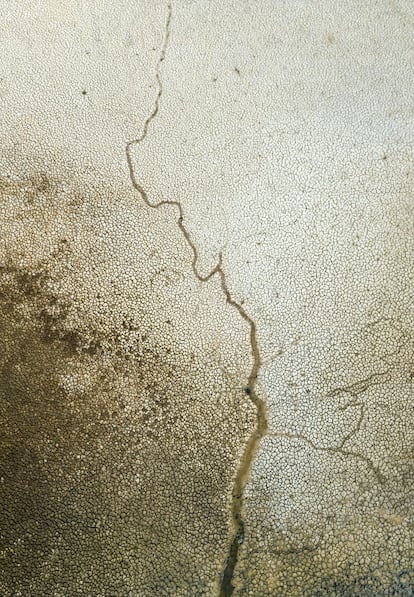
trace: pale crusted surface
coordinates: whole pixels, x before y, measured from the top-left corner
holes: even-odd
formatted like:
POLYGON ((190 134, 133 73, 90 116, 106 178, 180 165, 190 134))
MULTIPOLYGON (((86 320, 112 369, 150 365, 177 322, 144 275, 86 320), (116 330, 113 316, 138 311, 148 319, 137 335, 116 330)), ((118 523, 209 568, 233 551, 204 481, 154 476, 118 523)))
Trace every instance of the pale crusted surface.
POLYGON ((163 66, 163 100, 152 135, 147 138, 147 150, 136 155, 137 168, 151 198, 180 199, 206 271, 221 251, 230 289, 255 322, 262 359, 258 388, 269 404, 270 437, 262 442, 246 497, 245 540, 240 552, 236 584, 241 595, 350 595, 411 594, 414 534, 412 505, 413 477, 413 239, 413 32, 414 16, 412 3, 383 1, 374 3, 347 2, 207 3, 177 4, 169 52, 163 66), (154 175, 154 163, 161 164, 162 176, 154 175), (155 151, 163 139, 162 153, 155 151))
POLYGON ((413 102, 413 7, 411 2, 215 2, 125 2, 9 3, 3 33, 1 208, 3 376, 8 470, 22 463, 6 484, 7 525, 2 592, 6 594, 216 595, 235 530, 239 536, 234 583, 238 595, 282 597, 412 595, 414 590, 413 435, 413 102), (255 424, 267 425, 251 405, 264 398, 269 406, 269 435, 261 441, 246 491, 242 481, 244 449, 255 424), (242 489, 244 532, 230 521, 231 489, 242 489), (115 419, 98 413, 119 410, 121 402, 126 409, 115 419), (250 374, 254 396, 242 392, 250 374), (178 204, 150 209, 161 201, 178 204), (260 362, 258 383, 251 377, 260 362))

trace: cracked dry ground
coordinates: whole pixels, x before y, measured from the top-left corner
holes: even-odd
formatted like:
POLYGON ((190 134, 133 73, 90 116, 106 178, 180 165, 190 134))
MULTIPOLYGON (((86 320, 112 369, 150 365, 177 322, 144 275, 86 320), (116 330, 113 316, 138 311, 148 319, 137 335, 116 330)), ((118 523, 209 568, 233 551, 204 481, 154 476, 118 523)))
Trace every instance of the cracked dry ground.
POLYGON ((412 140, 409 119, 413 9, 404 2, 371 4, 324 2, 131 2, 124 0, 82 3, 32 0, 29 4, 10 2, 1 29, 4 75, 0 82, 0 594, 9 597, 119 597, 174 596, 377 597, 414 595, 413 276, 412 140))
POLYGON ((116 191, 99 185, 79 188, 69 175, 54 179, 35 173, 17 182, 2 178, 2 217, 4 222, 1 285, 2 505, 3 509, 1 594, 44 595, 213 594, 218 583, 229 538, 229 497, 241 453, 255 423, 255 413, 243 393, 251 360, 249 326, 227 302, 220 281, 203 284, 192 274, 190 251, 170 214, 151 213, 151 208, 136 204, 135 194, 117 196, 116 191))

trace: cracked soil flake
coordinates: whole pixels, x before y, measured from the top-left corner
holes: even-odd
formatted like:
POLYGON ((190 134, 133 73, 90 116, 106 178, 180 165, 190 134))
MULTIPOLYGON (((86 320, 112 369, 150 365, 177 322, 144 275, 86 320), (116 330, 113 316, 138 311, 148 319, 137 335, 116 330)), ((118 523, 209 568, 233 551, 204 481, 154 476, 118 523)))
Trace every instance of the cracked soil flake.
POLYGON ((1 80, 0 239, 0 302, 1 498, 0 593, 6 595, 209 595, 237 595, 293 597, 412 595, 414 590, 413 433, 413 235, 412 168, 413 11, 410 2, 250 2, 76 2, 48 2, 8 3, 2 28, 4 75, 1 80))

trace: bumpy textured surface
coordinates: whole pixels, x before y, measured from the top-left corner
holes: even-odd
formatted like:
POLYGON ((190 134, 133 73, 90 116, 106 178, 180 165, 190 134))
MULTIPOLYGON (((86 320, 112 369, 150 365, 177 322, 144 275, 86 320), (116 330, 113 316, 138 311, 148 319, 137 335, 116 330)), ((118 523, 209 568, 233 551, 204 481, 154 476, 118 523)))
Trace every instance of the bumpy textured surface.
POLYGON ((1 25, 0 136, 0 594, 8 597, 194 595, 303 597, 414 596, 414 285, 413 157, 414 7, 407 0, 351 1, 131 1, 25 1, 4 3, 1 25))

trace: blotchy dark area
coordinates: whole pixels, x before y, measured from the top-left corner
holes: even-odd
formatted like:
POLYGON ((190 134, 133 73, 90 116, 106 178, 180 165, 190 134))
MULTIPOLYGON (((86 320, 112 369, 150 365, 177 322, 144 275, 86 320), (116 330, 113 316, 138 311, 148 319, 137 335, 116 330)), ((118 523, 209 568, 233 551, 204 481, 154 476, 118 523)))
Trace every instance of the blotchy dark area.
MULTIPOLYGON (((81 211, 102 201, 85 190, 84 196, 64 205, 54 181, 40 187, 27 181, 23 184, 3 184, 4 200, 21 204, 22 237, 10 242, 0 262, 0 408, 2 433, 0 437, 0 491, 1 531, 0 593, 5 596, 82 595, 210 595, 218 582, 229 533, 228 502, 241 449, 253 424, 254 415, 245 410, 244 379, 239 386, 221 374, 216 355, 199 349, 203 326, 202 313, 196 336, 189 329, 185 355, 174 338, 183 320, 175 305, 157 310, 157 292, 171 292, 170 287, 154 289, 139 280, 139 272, 150 266, 150 258, 137 254, 136 288, 132 296, 112 295, 113 285, 105 280, 105 266, 100 277, 85 282, 73 272, 74 265, 84 270, 89 258, 81 242, 73 243, 74 226, 79 239, 95 237, 96 263, 105 262, 98 255, 107 239, 100 231, 100 222, 91 230, 91 220, 84 224, 81 211), (37 227, 41 210, 52 220, 65 209, 70 213, 59 240, 47 237, 50 229, 37 227), (81 296, 97 297, 106 310, 96 317, 87 308, 81 296), (138 298, 143 309, 133 311, 138 298)), ((177 303, 188 309, 190 298, 186 289, 177 303)), ((105 193, 109 218, 115 205, 105 193)), ((125 252, 134 250, 126 243, 125 252)))

